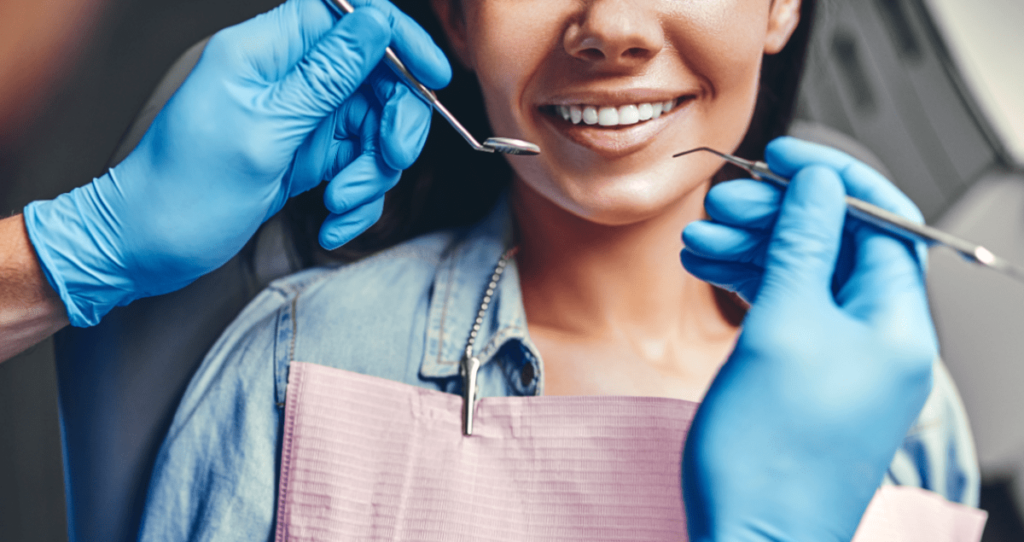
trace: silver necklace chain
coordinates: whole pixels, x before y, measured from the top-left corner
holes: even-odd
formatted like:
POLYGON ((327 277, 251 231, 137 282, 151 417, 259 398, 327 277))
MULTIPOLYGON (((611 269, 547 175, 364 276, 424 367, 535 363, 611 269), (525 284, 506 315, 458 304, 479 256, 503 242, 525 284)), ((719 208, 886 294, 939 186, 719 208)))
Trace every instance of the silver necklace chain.
POLYGON ((463 376, 463 398, 464 402, 463 415, 463 434, 467 436, 472 435, 473 416, 477 391, 477 375, 480 365, 480 360, 474 355, 473 348, 483 323, 484 318, 492 300, 498 284, 510 260, 518 252, 518 247, 512 247, 503 253, 494 270, 484 295, 468 339, 461 365, 463 376))

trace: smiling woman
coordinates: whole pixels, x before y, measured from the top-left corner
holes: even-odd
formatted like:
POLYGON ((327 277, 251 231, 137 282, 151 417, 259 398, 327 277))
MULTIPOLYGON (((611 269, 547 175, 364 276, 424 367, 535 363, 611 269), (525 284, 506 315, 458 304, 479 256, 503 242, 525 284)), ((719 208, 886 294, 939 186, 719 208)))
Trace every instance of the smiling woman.
MULTIPOLYGON (((421 2, 398 3, 450 43, 449 50, 463 70, 442 96, 462 118, 490 120, 493 132, 538 142, 544 151, 539 157, 498 160, 470 156, 447 128, 435 130, 424 154, 389 200, 384 219, 364 237, 340 253, 373 252, 400 239, 444 227, 467 226, 483 217, 510 180, 520 252, 517 260, 531 335, 545 359, 545 394, 585 392, 558 384, 600 379, 634 388, 611 388, 591 382, 605 393, 660 394, 696 400, 730 348, 743 308, 727 295, 682 273, 674 256, 681 247, 678 234, 688 221, 702 216, 702 199, 713 177, 727 177, 712 160, 686 163, 669 159, 678 149, 700 141, 758 156, 772 137, 786 133, 808 37, 814 2, 733 2, 711 3, 645 2, 597 2, 585 8, 578 2, 436 0, 430 8, 421 2), (574 363, 554 364, 554 357, 587 358, 589 377, 560 378, 562 372, 579 373, 574 363), (646 367, 624 362, 641 354, 661 369, 648 372, 648 378, 621 378, 621 373, 645 372, 646 367), (651 321, 616 321, 619 310, 650 314, 651 321), (683 317, 699 323, 698 330, 675 334, 683 317), (601 282, 594 292, 581 290, 586 283, 601 282), (605 358, 613 358, 603 370, 593 370, 605 358), (638 267, 639 257, 654 265, 638 267), (670 360, 688 361, 685 369, 670 360)), ((292 213, 311 230, 320 219, 309 207, 320 204, 313 200, 292 213)))
POLYGON ((799 21, 799 1, 753 2, 599 2, 584 8, 575 1, 553 2, 434 2, 458 57, 476 75, 484 94, 488 117, 498 131, 538 142, 546 152, 537 160, 512 160, 518 182, 576 215, 601 224, 625 224, 661 215, 711 178, 718 166, 711 159, 694 169, 693 164, 666 159, 677 149, 703 145, 734 150, 744 137, 756 103, 762 57, 780 52, 799 21), (619 110, 627 116, 643 104, 651 108, 651 121, 620 123, 619 110), (583 123, 564 122, 555 112, 558 107, 580 110, 583 123), (653 119, 653 103, 661 104, 662 114, 653 119), (529 16, 543 10, 545 17, 529 16))
MULTIPOLYGON (((285 539, 292 512, 276 507, 306 499, 277 483, 290 467, 321 456, 291 456, 295 412, 350 412, 328 392, 304 400, 296 375, 360 373, 439 392, 463 393, 462 359, 479 360, 479 397, 554 395, 652 397, 689 405, 699 402, 735 343, 744 309, 738 300, 685 272, 679 261, 682 228, 704 216, 703 200, 711 185, 730 177, 714 159, 672 160, 677 151, 704 145, 758 159, 770 139, 785 132, 792 112, 814 7, 810 0, 623 1, 619 0, 434 0, 398 3, 449 45, 447 52, 463 68, 440 97, 472 132, 495 133, 538 143, 543 154, 531 157, 474 154, 446 125, 434 130, 421 158, 389 197, 383 220, 361 238, 331 256, 354 262, 306 271, 274 283, 243 312, 208 355, 184 397, 154 469, 141 539, 267 539, 277 517, 279 539, 285 539)), ((937 364, 935 392, 890 469, 886 482, 925 486, 955 501, 976 499, 977 474, 967 423, 947 374, 937 364)), ((413 497, 386 493, 402 482, 332 489, 308 502, 326 503, 317 513, 352 528, 353 539, 415 517, 403 507, 394 518, 382 510, 413 497), (358 518, 337 511, 349 501, 369 505, 358 518)), ((289 209, 292 224, 315 240, 317 193, 289 209)), ((341 446, 348 453, 391 455, 357 438, 341 446)), ((406 475, 433 478, 441 489, 461 482, 405 465, 406 475)), ((332 480, 352 470, 339 459, 322 475, 332 480)), ((459 527, 442 522, 433 526, 440 534, 459 527)), ((415 411, 421 421, 445 416, 415 411)), ((373 407, 338 422, 374 414, 373 407)))
MULTIPOLYGON (((466 152, 465 143, 450 129, 442 125, 431 132, 422 157, 403 176, 403 182, 389 193, 383 218, 363 236, 329 255, 313 243, 301 247, 307 263, 334 259, 353 260, 430 231, 473 224, 485 216, 512 179, 508 161, 466 152)), ((817 1, 804 1, 798 5, 797 25, 789 39, 776 54, 762 55, 753 119, 743 116, 748 126, 737 153, 750 158, 762 158, 764 148, 771 139, 786 133, 796 104, 796 98, 817 1)), ((455 62, 453 83, 437 93, 451 111, 474 133, 498 133, 489 118, 474 69, 464 62, 455 62)), ((490 4, 471 0, 432 2, 396 0, 395 4, 418 20, 437 39, 452 59, 462 59, 448 42, 460 39, 459 25, 465 26, 463 4, 490 4), (448 22, 442 26, 441 17, 448 22)), ((286 211, 289 221, 304 239, 313 239, 326 214, 318 190, 298 198, 286 211)), ((521 27, 533 8, 546 13, 558 3, 495 2, 497 8, 510 5, 520 10, 516 24, 521 27)), ((676 107, 679 100, 649 102, 652 119, 676 107)), ((579 124, 587 124, 582 115, 589 104, 597 114, 599 104, 568 103, 569 121, 573 121, 572 108, 578 109, 579 124)), ((509 52, 509 58, 493 60, 498 67, 519 66, 524 60, 509 52)), ((505 46, 506 51, 520 51, 521 46, 515 41, 527 33, 519 31, 505 46)), ((723 180, 739 173, 728 168, 715 173, 715 181, 723 180)), ((666 158, 686 145, 682 140, 658 157, 666 158)), ((626 105, 636 105, 638 120, 643 121, 646 102, 626 105)), ((578 58, 567 72, 576 73, 584 62, 578 58)), ((540 112, 557 116, 561 113, 553 109, 540 112)), ((656 62, 664 63, 667 52, 662 52, 656 62)), ((649 70, 651 63, 640 63, 639 69, 649 70)), ((619 70, 618 80, 632 78, 619 70)), ((724 30, 723 34, 731 39, 734 30, 724 30)), ((659 77, 658 73, 647 73, 648 80, 659 77)), ((626 82, 625 87, 636 88, 639 84, 626 82)))

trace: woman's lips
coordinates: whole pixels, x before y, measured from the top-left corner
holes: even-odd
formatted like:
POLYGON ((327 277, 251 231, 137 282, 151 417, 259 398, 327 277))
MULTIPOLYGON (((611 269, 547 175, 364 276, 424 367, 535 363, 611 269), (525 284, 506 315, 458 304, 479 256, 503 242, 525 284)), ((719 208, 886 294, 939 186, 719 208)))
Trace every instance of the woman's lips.
POLYGON ((685 95, 670 100, 613 106, 585 104, 541 106, 539 110, 545 122, 561 135, 573 142, 606 157, 612 158, 632 153, 644 147, 678 115, 694 101, 694 95, 685 95))

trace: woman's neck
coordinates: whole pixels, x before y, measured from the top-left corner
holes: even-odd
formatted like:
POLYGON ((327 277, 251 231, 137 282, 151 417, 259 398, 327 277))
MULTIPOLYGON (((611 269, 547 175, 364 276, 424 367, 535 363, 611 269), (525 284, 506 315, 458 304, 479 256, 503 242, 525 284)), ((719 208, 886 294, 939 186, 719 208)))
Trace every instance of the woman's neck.
POLYGON ((524 302, 531 331, 542 330, 586 342, 590 338, 605 340, 615 335, 634 342, 639 355, 659 364, 659 351, 675 351, 673 343, 707 344, 731 341, 736 329, 721 313, 711 287, 688 274, 678 259, 682 248, 681 233, 686 224, 703 216, 703 198, 707 186, 698 187, 670 210, 654 218, 624 226, 604 226, 585 220, 559 207, 518 181, 513 191, 513 207, 517 222, 520 249, 517 258, 524 302))
POLYGON ((551 395, 623 395, 668 397, 699 401, 733 345, 737 330, 720 311, 713 288, 689 275, 678 260, 682 229, 691 221, 702 217, 705 186, 695 189, 669 211, 648 220, 624 226, 601 226, 565 211, 521 183, 515 183, 512 200, 520 237, 517 261, 530 335, 544 361, 544 393, 551 395))
POLYGON ((698 187, 670 211, 644 221, 627 225, 603 225, 592 222, 564 210, 517 181, 513 194, 513 211, 516 217, 519 251, 516 257, 529 323, 574 334, 600 334, 611 328, 635 328, 653 332, 720 333, 725 329, 715 321, 723 322, 712 287, 688 275, 679 260, 679 253, 683 247, 681 236, 686 224, 703 216, 703 198, 707 186, 698 187))

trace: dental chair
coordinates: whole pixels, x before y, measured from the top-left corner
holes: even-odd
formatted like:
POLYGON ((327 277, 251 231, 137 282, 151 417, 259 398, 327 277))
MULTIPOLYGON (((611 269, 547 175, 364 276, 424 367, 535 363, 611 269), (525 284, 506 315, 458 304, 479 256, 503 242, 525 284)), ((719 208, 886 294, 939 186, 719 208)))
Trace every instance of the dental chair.
MULTIPOLYGON (((71 540, 126 542, 136 538, 154 460, 185 388, 209 348, 244 306, 270 281, 302 268, 294 235, 279 216, 267 222, 236 258, 183 290, 116 308, 95 328, 62 330, 55 339, 69 532, 71 540)), ((793 135, 842 149, 884 172, 916 201, 930 221, 949 214, 940 224, 981 243, 990 240, 993 220, 1019 237, 1024 227, 1024 184, 1005 175, 989 178, 999 156, 978 129, 940 62, 932 57, 934 46, 923 29, 921 0, 827 4, 820 12, 802 93, 793 135), (948 148, 954 148, 958 165, 943 169, 928 165, 929 156, 950 156, 948 148), (965 190, 977 184, 979 195, 955 204, 965 190), (1002 218, 992 215, 993 208, 1017 212, 1002 218), (916 103, 908 103, 921 88, 929 92, 916 103), (965 122, 966 130, 949 131, 965 122)), ((983 401, 985 380, 971 379, 975 363, 971 348, 986 337, 985 319, 964 323, 984 311, 991 318, 1013 313, 1008 302, 1024 307, 1024 296, 998 296, 1003 286, 982 296, 962 294, 986 282, 985 273, 940 255, 933 263, 931 289, 948 366, 960 383, 971 415, 972 402, 985 414, 995 406, 983 401), (981 298, 991 303, 984 308, 976 303, 981 298)), ((206 43, 194 45, 173 65, 133 123, 109 163, 116 164, 133 149, 163 105, 190 72, 206 43)), ((1004 235, 990 248, 1024 264, 1022 243, 1004 235)), ((1005 356, 1006 340, 1020 347, 1019 332, 999 344, 987 341, 992 357, 1005 356)), ((1016 432, 1002 443, 1010 449, 1016 442, 1016 432)))
MULTIPOLYGON (((184 390, 207 350, 245 305, 270 281, 301 268, 283 221, 278 216, 266 223, 240 253, 217 270, 178 292, 140 300, 112 311, 94 328, 67 328, 56 335, 55 344, 69 533, 71 541, 129 542, 136 539, 152 465, 184 390)), ((190 48, 170 69, 138 115, 108 163, 115 165, 133 149, 161 108, 189 73, 205 47, 205 40, 190 48)))

